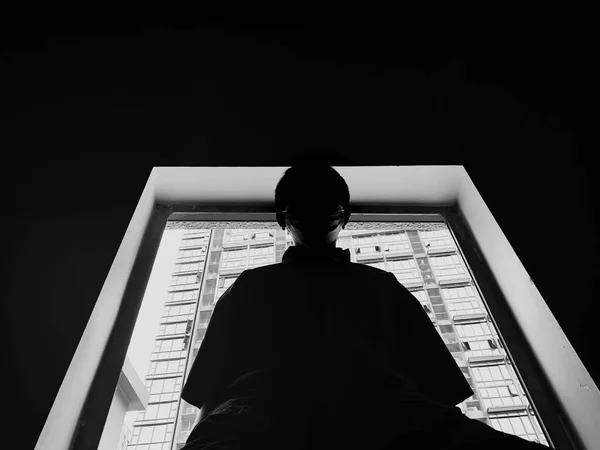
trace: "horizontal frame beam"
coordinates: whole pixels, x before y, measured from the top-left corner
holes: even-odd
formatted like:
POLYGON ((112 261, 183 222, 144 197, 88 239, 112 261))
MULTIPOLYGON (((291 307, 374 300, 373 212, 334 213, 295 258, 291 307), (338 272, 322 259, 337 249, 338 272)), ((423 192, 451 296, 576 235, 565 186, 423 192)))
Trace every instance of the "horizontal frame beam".
MULTIPOLYGON (((169 221, 189 221, 260 222, 276 222, 275 214, 277 210, 272 206, 250 205, 169 205, 172 211, 169 217, 169 221)), ((356 205, 350 204, 351 215, 348 226, 351 229, 355 228, 351 224, 363 222, 444 222, 444 214, 456 211, 456 206, 430 207, 383 206, 369 205, 356 205)))

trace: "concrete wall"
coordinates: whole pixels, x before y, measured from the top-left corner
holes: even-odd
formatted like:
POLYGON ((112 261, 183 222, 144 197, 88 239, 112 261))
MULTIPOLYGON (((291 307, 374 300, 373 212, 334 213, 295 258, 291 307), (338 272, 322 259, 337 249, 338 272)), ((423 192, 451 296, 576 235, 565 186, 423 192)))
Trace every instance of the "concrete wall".
POLYGON ((98 450, 117 450, 119 440, 123 427, 125 416, 129 405, 129 401, 123 391, 118 387, 113 398, 98 450))

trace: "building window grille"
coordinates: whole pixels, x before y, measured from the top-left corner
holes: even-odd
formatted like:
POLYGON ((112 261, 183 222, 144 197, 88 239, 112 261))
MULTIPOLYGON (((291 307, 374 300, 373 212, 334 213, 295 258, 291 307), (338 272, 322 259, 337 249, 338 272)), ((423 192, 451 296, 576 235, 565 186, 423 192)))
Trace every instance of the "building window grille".
POLYGON ((430 261, 435 277, 439 283, 447 283, 459 281, 468 281, 470 278, 465 268, 462 264, 458 255, 451 255, 447 256, 430 257, 430 261))

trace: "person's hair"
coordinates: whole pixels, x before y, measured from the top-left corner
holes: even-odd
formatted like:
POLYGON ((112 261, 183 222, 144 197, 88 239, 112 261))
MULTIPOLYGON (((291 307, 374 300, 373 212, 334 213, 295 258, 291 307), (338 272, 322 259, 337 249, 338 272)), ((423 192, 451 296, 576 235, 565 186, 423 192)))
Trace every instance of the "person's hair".
POLYGON ((350 195, 348 185, 344 179, 330 164, 318 161, 314 162, 306 161, 299 161, 288 168, 278 183, 275 190, 275 202, 277 211, 281 211, 296 200, 314 199, 319 201, 338 202, 345 210, 349 210, 350 195))

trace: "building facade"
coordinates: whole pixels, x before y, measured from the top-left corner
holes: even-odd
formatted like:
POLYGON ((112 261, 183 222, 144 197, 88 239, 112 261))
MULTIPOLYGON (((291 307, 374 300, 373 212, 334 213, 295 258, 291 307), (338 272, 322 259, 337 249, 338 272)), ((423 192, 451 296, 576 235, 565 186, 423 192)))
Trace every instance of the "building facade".
MULTIPOLYGON (((337 247, 350 249, 352 261, 373 266, 391 272, 418 299, 474 391, 474 395, 458 405, 466 416, 481 421, 498 430, 549 445, 481 297, 448 229, 438 224, 430 230, 399 231, 395 230, 341 231, 337 247)), ((293 242, 286 230, 216 229, 212 230, 188 229, 184 233, 164 309, 146 382, 151 397, 146 411, 140 412, 135 422, 128 450, 180 450, 198 421, 199 410, 180 399, 180 391, 199 349, 216 302, 244 270, 281 262, 283 254, 293 242)))
POLYGON ((129 412, 144 411, 148 403, 149 395, 145 387, 143 382, 129 358, 130 357, 126 357, 118 381, 105 422, 104 427, 98 446, 98 450, 124 450, 128 446, 131 435, 131 431, 128 427, 123 425, 126 416, 129 412))

